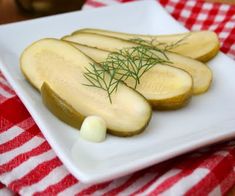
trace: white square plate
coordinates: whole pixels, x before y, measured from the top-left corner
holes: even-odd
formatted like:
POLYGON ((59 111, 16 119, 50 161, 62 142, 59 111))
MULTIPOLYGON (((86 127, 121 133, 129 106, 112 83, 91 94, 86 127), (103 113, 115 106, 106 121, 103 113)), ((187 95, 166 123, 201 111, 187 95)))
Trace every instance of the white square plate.
POLYGON ((96 144, 78 139, 80 134, 74 129, 58 120, 43 105, 39 93, 28 84, 19 69, 19 57, 24 48, 34 41, 47 37, 55 37, 59 38, 78 29, 88 27, 93 27, 135 33, 162 34, 184 32, 187 30, 180 25, 169 16, 159 4, 154 1, 142 1, 138 2, 98 9, 59 15, 19 23, 4 25, 0 26, 0 66, 2 71, 25 105, 42 131, 48 141, 59 157, 74 176, 83 182, 90 183, 94 183, 109 180, 138 170, 205 145, 226 139, 235 136, 235 63, 230 59, 221 53, 208 63, 213 71, 214 78, 213 83, 210 89, 206 94, 194 97, 189 105, 181 110, 165 112, 154 112, 151 122, 144 133, 130 138, 121 138, 109 136, 105 142, 96 144), (76 142, 78 149, 76 158, 72 158, 71 151, 72 145, 76 142))

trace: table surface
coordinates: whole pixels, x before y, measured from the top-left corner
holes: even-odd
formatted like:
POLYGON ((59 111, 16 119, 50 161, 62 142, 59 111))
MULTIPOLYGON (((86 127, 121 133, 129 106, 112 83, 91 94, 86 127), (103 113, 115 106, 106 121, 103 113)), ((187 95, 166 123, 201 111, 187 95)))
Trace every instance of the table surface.
MULTIPOLYGON (((37 17, 38 16, 32 15, 34 14, 27 13, 18 7, 16 2, 14 1, 16 0, 0 0, 0 24, 4 24, 13 22, 25 20, 30 19, 37 17)), ((79 0, 77 1, 76 2, 76 7, 81 7, 85 0, 79 0)), ((69 9, 75 9, 71 6, 65 6, 69 9)), ((76 0, 72 0, 74 1, 76 0)))
MULTIPOLYGON (((0 24, 4 24, 19 21, 31 19, 36 17, 35 16, 25 13, 17 7, 17 6, 14 0, 0 0, 0 24)), ((235 4, 235 0, 207 0, 205 1, 212 2, 218 2, 231 4, 235 4)), ((229 191, 228 196, 232 196, 235 195, 235 186, 229 191)))

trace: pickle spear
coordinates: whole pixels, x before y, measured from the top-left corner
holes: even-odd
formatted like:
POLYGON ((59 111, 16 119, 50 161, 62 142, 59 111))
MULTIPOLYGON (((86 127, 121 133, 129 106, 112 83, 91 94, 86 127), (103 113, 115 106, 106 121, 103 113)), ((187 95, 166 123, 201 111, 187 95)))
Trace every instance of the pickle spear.
POLYGON ((163 49, 167 47, 172 52, 173 52, 205 62, 212 58, 218 53, 220 45, 216 33, 209 31, 201 31, 182 33, 178 34, 162 35, 149 35, 133 34, 117 32, 99 29, 92 29, 88 28, 86 29, 82 29, 74 32, 73 34, 78 34, 76 33, 84 32, 100 34, 119 38, 127 40, 141 39, 163 49))
MULTIPOLYGON (((193 84, 191 76, 186 72, 180 69, 173 67, 167 65, 157 64, 147 71, 140 80, 140 84, 136 86, 136 90, 142 94, 149 102, 152 106, 153 109, 164 110, 177 109, 182 107, 186 105, 189 101, 192 95, 192 90, 193 84)), ((104 62, 108 57, 110 53, 106 51, 90 47, 85 46, 80 44, 73 44, 80 50, 85 54, 97 62, 104 62)), ((128 86, 133 87, 134 85, 132 80, 125 80, 125 82, 128 86)), ((100 64, 102 67, 102 63, 100 64)))
MULTIPOLYGON (((108 132, 114 135, 121 136, 131 136, 142 132, 148 124, 150 120, 152 112, 150 105, 142 95, 120 82, 116 91, 111 95, 112 103, 111 103, 106 91, 100 88, 92 87, 86 85, 88 82, 84 75, 84 74, 90 67, 92 63, 96 69, 96 66, 93 61, 72 45, 66 42, 54 39, 44 39, 36 42, 24 50, 20 62, 21 70, 32 85, 40 91, 42 88, 43 101, 50 111, 67 123, 73 126, 75 125, 68 121, 69 115, 72 115, 79 122, 74 126, 79 128, 85 116, 96 115, 104 119, 107 124, 108 132)), ((110 81, 110 76, 107 74, 104 75, 104 82, 110 81)), ((115 82, 114 78, 112 81, 115 82)))

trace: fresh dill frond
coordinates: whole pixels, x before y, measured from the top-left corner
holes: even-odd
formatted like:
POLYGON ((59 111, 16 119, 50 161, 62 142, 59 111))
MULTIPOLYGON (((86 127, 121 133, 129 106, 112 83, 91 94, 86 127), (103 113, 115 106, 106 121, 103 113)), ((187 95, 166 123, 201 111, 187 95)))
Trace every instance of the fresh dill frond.
POLYGON ((86 72, 83 74, 89 83, 90 84, 83 84, 86 86, 98 88, 103 90, 106 91, 109 99, 110 103, 112 103, 111 94, 115 91, 117 90, 119 82, 120 82, 119 80, 115 79, 116 74, 116 70, 101 66, 96 63, 91 63, 89 68, 86 68, 86 72))
POLYGON ((130 48, 126 48, 110 54, 106 60, 106 64, 107 63, 109 67, 111 67, 116 70, 118 80, 121 76, 122 81, 124 81, 130 78, 135 81, 134 82, 134 86, 130 86, 136 89, 137 85, 140 84, 140 80, 143 75, 154 66, 158 64, 169 64, 170 62, 167 57, 161 50, 161 54, 158 54, 149 49, 149 48, 142 45, 140 45, 135 47, 130 48))
POLYGON ((84 76, 90 84, 83 84, 90 87, 95 87, 106 91, 110 102, 111 104, 112 102, 111 96, 113 92, 117 91, 120 82, 124 82, 128 80, 132 80, 133 84, 132 88, 136 89, 137 85, 140 84, 141 77, 154 66, 158 64, 169 64, 171 63, 168 58, 164 51, 160 50, 153 50, 149 47, 144 45, 139 45, 134 47, 121 49, 115 52, 111 52, 108 56, 104 62, 98 64, 94 63, 90 64, 90 68, 86 68, 86 73, 85 71, 84 76))
POLYGON ((186 44, 188 43, 184 41, 192 34, 189 33, 185 35, 185 36, 178 40, 174 42, 170 43, 160 42, 157 38, 153 38, 150 40, 149 41, 142 38, 135 38, 128 40, 130 41, 138 44, 143 45, 150 48, 154 50, 161 51, 170 51, 182 45, 186 44))

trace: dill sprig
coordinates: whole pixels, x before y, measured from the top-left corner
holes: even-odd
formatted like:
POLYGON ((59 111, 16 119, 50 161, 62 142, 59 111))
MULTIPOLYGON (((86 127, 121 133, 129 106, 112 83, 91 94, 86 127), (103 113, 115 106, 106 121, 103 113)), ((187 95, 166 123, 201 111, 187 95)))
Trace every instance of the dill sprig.
POLYGON ((122 81, 125 81, 130 78, 134 81, 134 86, 130 86, 136 89, 137 85, 140 84, 141 77, 149 70, 154 66, 157 64, 169 64, 170 62, 168 58, 165 54, 165 53, 161 51, 160 54, 156 54, 158 53, 154 52, 147 47, 141 45, 135 47, 123 49, 116 52, 111 53, 108 57, 105 62, 109 68, 110 67, 116 70, 116 78, 118 78, 122 77, 122 81))
POLYGON ((136 89, 138 84, 140 84, 142 76, 154 66, 158 64, 171 64, 171 63, 167 56, 166 52, 171 50, 183 44, 186 44, 185 40, 191 35, 187 33, 187 35, 183 37, 175 42, 169 43, 159 42, 156 38, 149 41, 139 38, 130 39, 128 40, 138 44, 138 46, 127 48, 114 52, 110 53, 105 61, 99 64, 95 63, 90 63, 90 68, 86 68, 86 73, 85 71, 84 76, 90 84, 84 84, 84 85, 101 89, 107 92, 110 103, 112 103, 111 96, 113 92, 117 91, 119 83, 128 80, 133 80, 133 84, 132 88, 136 89))
POLYGON ((89 84, 83 84, 90 87, 95 87, 103 90, 106 91, 109 99, 110 103, 112 103, 111 94, 115 91, 116 91, 120 82, 120 80, 118 80, 115 78, 117 73, 116 74, 116 70, 105 66, 101 66, 96 63, 90 63, 90 68, 86 68, 86 72, 83 74, 86 79, 88 80, 89 84))
POLYGON ((105 61, 99 64, 95 63, 90 64, 90 68, 86 68, 86 73, 85 71, 84 76, 90 84, 84 84, 84 85, 101 89, 107 92, 110 103, 112 103, 111 96, 113 92, 117 91, 120 82, 124 82, 129 79, 129 80, 133 80, 134 85, 130 87, 137 89, 136 88, 139 83, 140 85, 141 78, 144 74, 154 66, 158 64, 169 64, 171 63, 168 58, 164 51, 160 50, 156 53, 156 50, 153 51, 149 46, 142 45, 138 45, 138 46, 127 48, 114 52, 110 53, 105 61))
POLYGON ((168 43, 158 41, 157 38, 153 38, 150 40, 149 41, 142 38, 135 38, 128 40, 130 41, 138 44, 143 45, 150 48, 150 49, 160 51, 170 51, 182 45, 186 44, 188 43, 184 41, 192 34, 189 33, 185 35, 185 36, 178 40, 174 42, 168 43))

